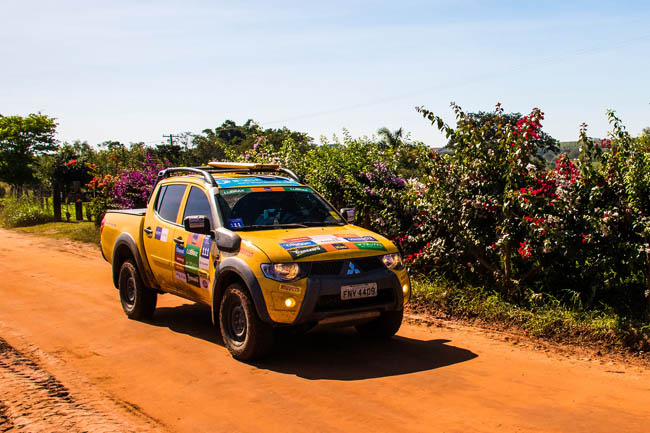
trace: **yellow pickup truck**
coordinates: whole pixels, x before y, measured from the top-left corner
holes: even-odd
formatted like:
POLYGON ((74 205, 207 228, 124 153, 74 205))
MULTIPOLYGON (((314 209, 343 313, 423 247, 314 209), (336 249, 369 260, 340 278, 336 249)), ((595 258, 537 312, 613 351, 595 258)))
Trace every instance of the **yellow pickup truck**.
POLYGON ((403 307, 410 295, 410 279, 395 244, 378 234, 354 225, 354 209, 348 207, 338 211, 290 170, 269 164, 213 162, 204 167, 180 167, 160 171, 146 209, 109 210, 101 223, 101 248, 103 257, 112 265, 113 282, 119 293, 123 310, 129 318, 137 320, 151 318, 155 310, 158 294, 170 293, 211 307, 213 323, 219 326, 224 343, 234 358, 249 361, 264 356, 272 346, 275 330, 284 327, 307 329, 314 326, 355 326, 361 335, 371 337, 392 337, 402 323, 403 307))

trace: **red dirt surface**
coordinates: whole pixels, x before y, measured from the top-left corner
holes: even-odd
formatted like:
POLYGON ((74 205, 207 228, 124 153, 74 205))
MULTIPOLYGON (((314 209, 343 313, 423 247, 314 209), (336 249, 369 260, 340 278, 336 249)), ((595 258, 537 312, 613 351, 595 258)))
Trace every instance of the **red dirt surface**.
POLYGON ((208 309, 169 295, 161 296, 152 322, 129 321, 122 312, 117 291, 113 288, 110 268, 93 246, 0 230, 0 431, 69 431, 290 432, 497 432, 646 432, 650 423, 650 370, 621 362, 566 358, 546 349, 539 350, 494 338, 494 334, 462 326, 429 327, 405 323, 395 339, 385 342, 363 341, 351 330, 316 331, 300 337, 285 337, 268 360, 251 365, 232 360, 211 324, 208 309))

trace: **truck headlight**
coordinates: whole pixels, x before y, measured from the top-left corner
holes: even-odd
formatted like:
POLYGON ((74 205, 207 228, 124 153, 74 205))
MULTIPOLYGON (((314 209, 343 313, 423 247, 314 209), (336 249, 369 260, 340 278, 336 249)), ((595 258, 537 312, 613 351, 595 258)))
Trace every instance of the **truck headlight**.
POLYGON ((273 264, 265 263, 261 265, 261 270, 266 277, 277 281, 291 281, 296 279, 303 278, 306 274, 306 269, 298 263, 281 263, 273 264))
POLYGON ((383 263, 388 269, 393 270, 400 270, 404 268, 404 264, 401 255, 398 253, 394 253, 390 254, 383 255, 381 259, 383 263))

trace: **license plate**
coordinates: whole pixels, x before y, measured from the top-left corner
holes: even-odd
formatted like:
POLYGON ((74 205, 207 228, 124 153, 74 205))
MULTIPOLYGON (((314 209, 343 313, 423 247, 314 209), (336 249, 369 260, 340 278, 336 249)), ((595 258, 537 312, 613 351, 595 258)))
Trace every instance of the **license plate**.
POLYGON ((367 283, 361 284, 349 285, 341 286, 341 299, 344 300, 373 297, 377 296, 377 283, 367 283))

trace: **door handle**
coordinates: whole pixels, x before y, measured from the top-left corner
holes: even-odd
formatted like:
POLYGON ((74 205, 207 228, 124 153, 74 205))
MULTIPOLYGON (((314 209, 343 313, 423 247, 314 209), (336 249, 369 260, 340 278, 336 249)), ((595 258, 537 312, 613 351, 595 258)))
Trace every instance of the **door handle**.
POLYGON ((150 236, 151 238, 153 231, 151 228, 152 227, 148 227, 143 230, 149 238, 150 236))
POLYGON ((184 244, 184 240, 180 237, 176 237, 178 238, 174 238, 174 242, 179 245, 183 245, 184 244))

